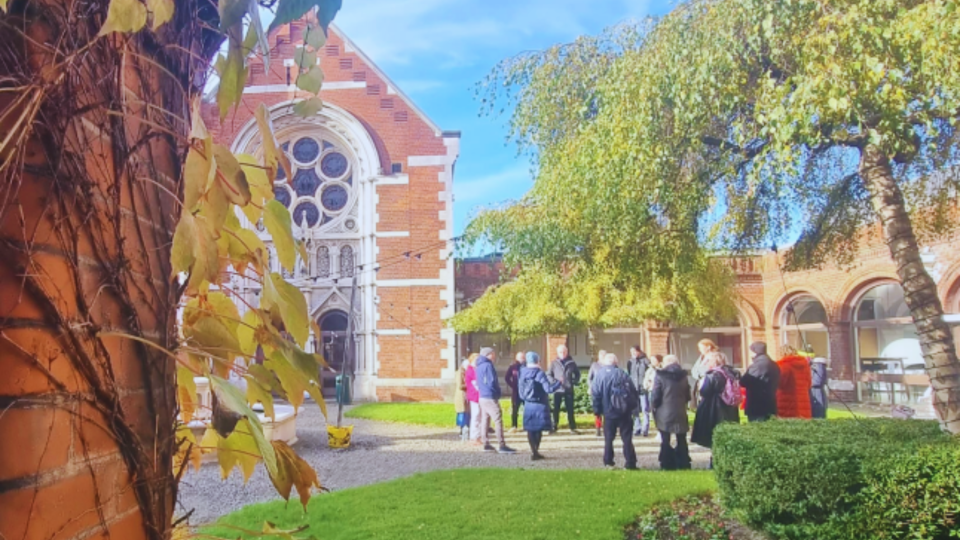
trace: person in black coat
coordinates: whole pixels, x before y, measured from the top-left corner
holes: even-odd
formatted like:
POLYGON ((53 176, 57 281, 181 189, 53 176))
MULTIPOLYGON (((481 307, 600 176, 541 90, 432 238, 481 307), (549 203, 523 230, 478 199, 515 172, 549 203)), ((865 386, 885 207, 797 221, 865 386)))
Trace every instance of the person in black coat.
POLYGON ((739 423, 739 409, 737 405, 725 403, 722 396, 729 379, 738 379, 738 374, 728 366, 725 355, 721 352, 711 352, 706 355, 704 365, 706 373, 701 382, 700 393, 701 400, 697 408, 691 439, 691 442, 707 448, 712 448, 713 434, 715 427, 723 422, 730 422, 739 423))
POLYGON ((651 369, 651 362, 645 353, 638 345, 633 345, 630 350, 631 358, 628 362, 627 372, 638 391, 640 396, 640 408, 634 420, 634 436, 639 436, 646 437, 649 433, 651 407, 650 406, 649 396, 643 387, 643 383, 647 370, 651 369))
POLYGON ((750 422, 765 421, 777 415, 777 391, 780 379, 780 367, 768 357, 766 344, 762 342, 754 342, 749 347, 753 356, 751 365, 740 380, 741 386, 746 389, 746 395, 745 414, 750 422))
POLYGON ((518 426, 519 409, 522 402, 519 396, 518 382, 519 378, 519 373, 525 363, 525 355, 522 351, 515 354, 515 360, 508 368, 505 374, 505 382, 511 391, 511 426, 510 433, 516 433, 518 426))
POLYGON ((532 454, 530 458, 534 461, 544 459, 539 450, 543 430, 551 430, 551 414, 549 402, 549 394, 561 389, 561 383, 557 382, 551 384, 546 375, 540 367, 540 359, 537 353, 530 351, 525 354, 526 366, 520 369, 518 383, 521 398, 524 402, 523 413, 523 422, 532 454))
POLYGON ((610 467, 614 465, 613 441, 619 431, 622 442, 626 469, 635 470, 637 465, 637 458, 633 442, 633 416, 639 408, 639 395, 628 374, 617 366, 617 357, 609 352, 600 362, 602 366, 595 378, 591 393, 594 413, 603 416, 604 444, 605 442, 603 461, 605 466, 610 467))
POLYGON ((687 443, 687 434, 689 430, 689 422, 687 414, 687 406, 690 400, 691 390, 687 372, 680 366, 678 358, 674 355, 667 355, 663 360, 663 367, 656 373, 650 397, 655 422, 661 436, 661 447, 659 459, 662 470, 688 469, 692 466, 687 443), (671 434, 677 439, 676 449, 671 446, 671 434))
POLYGON ((812 418, 819 419, 823 419, 827 418, 828 401, 827 396, 828 387, 827 360, 821 357, 817 357, 812 360, 811 366, 812 384, 810 392, 811 396, 811 406, 812 418))

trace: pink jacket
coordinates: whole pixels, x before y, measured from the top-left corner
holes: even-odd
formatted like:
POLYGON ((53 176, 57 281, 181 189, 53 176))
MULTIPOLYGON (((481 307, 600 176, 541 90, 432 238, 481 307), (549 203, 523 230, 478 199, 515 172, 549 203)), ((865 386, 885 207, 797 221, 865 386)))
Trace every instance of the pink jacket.
POLYGON ((473 402, 479 402, 479 392, 476 383, 476 374, 474 366, 470 365, 467 369, 465 375, 466 392, 468 401, 473 402))

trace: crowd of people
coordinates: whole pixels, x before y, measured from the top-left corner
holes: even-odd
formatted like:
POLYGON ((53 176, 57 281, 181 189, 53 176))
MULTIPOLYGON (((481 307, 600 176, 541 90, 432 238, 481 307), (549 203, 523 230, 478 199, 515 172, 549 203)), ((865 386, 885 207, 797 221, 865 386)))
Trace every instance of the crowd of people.
MULTIPOLYGON (((603 464, 611 468, 615 465, 614 442, 618 435, 622 443, 625 469, 635 469, 638 461, 632 438, 650 436, 651 420, 660 438, 659 464, 663 470, 690 469, 691 463, 687 435, 693 444, 712 449, 714 429, 723 422, 740 422, 741 409, 749 422, 761 422, 776 418, 825 418, 827 409, 827 377, 826 360, 799 353, 789 345, 781 347, 779 361, 772 360, 763 341, 750 344, 751 364, 742 375, 713 341, 704 338, 697 344, 700 354, 689 373, 675 354, 649 356, 638 346, 633 346, 624 367, 615 354, 600 350, 589 369, 587 377, 597 437, 604 439, 603 464), (687 409, 695 411, 692 429, 687 409)), ((517 352, 504 377, 510 392, 511 432, 517 432, 522 408, 522 428, 526 433, 533 461, 544 459, 540 451, 543 433, 556 433, 564 409, 571 433, 578 434, 573 396, 580 379, 580 369, 563 344, 556 349, 557 357, 545 369, 537 352, 517 352)), ((487 346, 463 361, 458 373, 455 404, 462 440, 489 452, 516 453, 505 442, 503 414, 499 402, 502 394, 495 365, 497 351, 487 346), (490 433, 496 433, 498 447, 490 444, 490 433)))

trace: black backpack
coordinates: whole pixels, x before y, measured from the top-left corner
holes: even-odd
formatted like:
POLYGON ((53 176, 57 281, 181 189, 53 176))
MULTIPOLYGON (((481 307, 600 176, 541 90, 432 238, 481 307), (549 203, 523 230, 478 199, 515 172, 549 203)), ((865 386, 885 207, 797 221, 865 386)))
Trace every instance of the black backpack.
POLYGON ((637 410, 639 403, 639 396, 636 388, 627 374, 617 369, 615 377, 611 384, 610 391, 610 410, 605 412, 613 416, 624 416, 631 415, 637 410))

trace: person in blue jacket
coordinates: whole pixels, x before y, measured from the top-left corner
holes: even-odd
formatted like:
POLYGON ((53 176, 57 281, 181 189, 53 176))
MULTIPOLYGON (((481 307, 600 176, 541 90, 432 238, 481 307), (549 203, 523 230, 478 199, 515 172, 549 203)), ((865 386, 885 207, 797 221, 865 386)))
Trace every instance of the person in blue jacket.
POLYGON ((479 406, 481 414, 480 431, 481 440, 484 452, 497 452, 503 454, 511 454, 516 452, 505 444, 502 413, 499 402, 501 391, 498 375, 493 362, 496 360, 496 354, 493 348, 486 347, 481 349, 476 365, 476 380, 479 393, 479 406), (491 418, 495 426, 499 445, 496 449, 489 443, 489 429, 491 418))
POLYGON ((526 366, 521 368, 518 381, 518 389, 520 397, 524 401, 523 416, 523 427, 527 433, 528 441, 532 454, 530 458, 534 461, 545 459, 539 451, 543 431, 548 431, 552 428, 549 394, 553 393, 562 388, 562 384, 558 381, 551 384, 546 375, 541 368, 539 355, 532 351, 525 353, 526 366))

